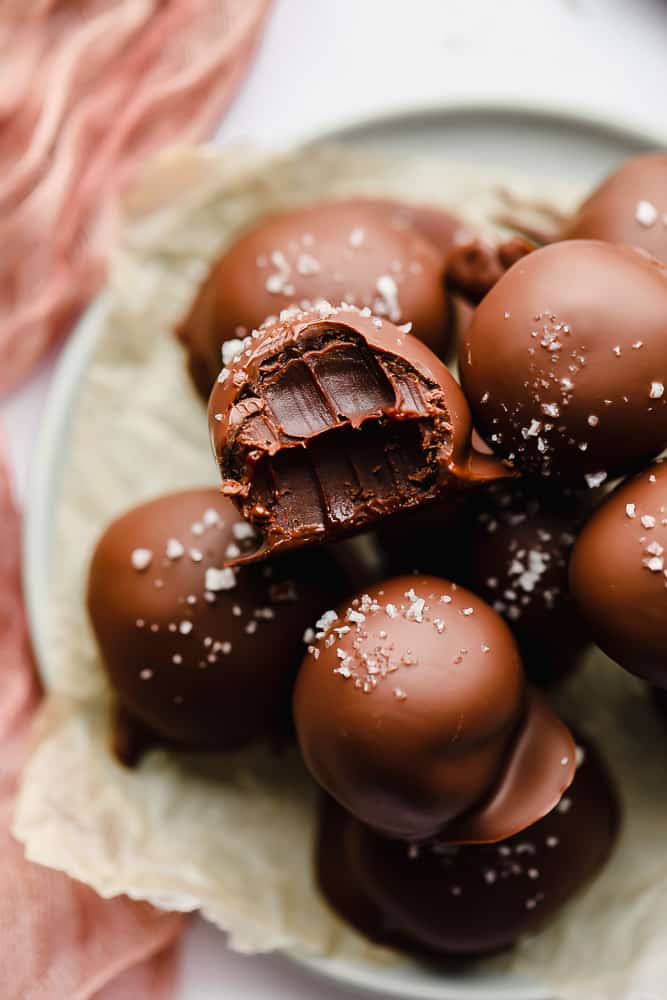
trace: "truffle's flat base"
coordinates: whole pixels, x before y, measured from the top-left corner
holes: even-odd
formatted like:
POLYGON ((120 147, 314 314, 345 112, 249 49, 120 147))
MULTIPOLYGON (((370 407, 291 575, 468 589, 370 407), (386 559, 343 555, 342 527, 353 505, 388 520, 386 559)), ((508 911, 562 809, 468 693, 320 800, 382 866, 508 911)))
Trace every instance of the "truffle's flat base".
MULTIPOLYGON (((230 932, 230 946, 245 951, 287 948, 312 970, 353 988, 414 1000, 575 1000, 583 996, 619 1000, 631 990, 650 992, 663 989, 667 886, 664 856, 664 754, 664 723, 653 710, 641 685, 599 656, 565 687, 568 702, 585 705, 587 722, 619 781, 629 819, 608 872, 547 932, 503 959, 459 969, 394 962, 360 947, 357 937, 327 916, 309 888, 309 873, 293 859, 307 854, 312 812, 310 785, 281 759, 275 772, 260 754, 214 762, 215 781, 188 773, 185 759, 164 753, 150 754, 136 775, 115 766, 108 754, 103 712, 68 702, 67 714, 56 713, 53 699, 21 792, 15 827, 31 858, 78 875, 106 895, 129 890, 160 905, 197 909, 230 932), (137 867, 148 841, 133 846, 132 835, 151 829, 165 864, 137 867), (177 825, 176 835, 164 837, 165 817, 177 825), (187 811, 200 810, 196 827, 187 822, 187 811), (278 796, 281 809, 269 811, 278 796)), ((389 119, 349 131, 343 138, 381 153, 381 165, 370 172, 367 156, 355 152, 356 172, 342 168, 340 156, 315 178, 305 167, 288 192, 273 173, 256 175, 229 156, 178 154, 147 176, 147 187, 133 196, 132 230, 113 269, 113 290, 86 317, 66 348, 41 425, 26 522, 26 592, 39 665, 47 687, 98 700, 103 687, 80 607, 81 575, 96 530, 117 510, 168 489, 215 481, 200 402, 189 388, 180 352, 163 337, 232 227, 267 204, 320 194, 355 189, 458 203, 472 197, 471 222, 483 222, 494 209, 493 183, 508 183, 531 198, 550 193, 566 208, 618 160, 651 147, 647 139, 590 120, 488 108, 447 109, 389 119), (551 184, 550 177, 566 161, 572 188, 551 184), (407 173, 399 153, 420 154, 407 173), (101 440, 108 446, 104 465, 94 460, 101 440), (470 164, 490 164, 485 183, 470 164), (131 392, 136 394, 134 417, 125 412, 131 392), (223 225, 219 193, 226 183, 223 225), (428 159, 440 156, 437 178, 428 159)), ((199 939, 220 948, 219 939, 204 932, 199 939)), ((208 967, 223 970, 216 953, 208 967)))

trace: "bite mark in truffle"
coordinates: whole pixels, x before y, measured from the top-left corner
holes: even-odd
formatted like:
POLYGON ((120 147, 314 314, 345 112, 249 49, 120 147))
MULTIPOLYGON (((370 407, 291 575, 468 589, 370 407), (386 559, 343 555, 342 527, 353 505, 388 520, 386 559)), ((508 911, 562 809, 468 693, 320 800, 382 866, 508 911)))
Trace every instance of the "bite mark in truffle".
POLYGON ((244 561, 316 540, 331 539, 365 527, 385 515, 418 506, 463 483, 503 477, 508 472, 494 459, 474 453, 470 446, 470 423, 464 399, 448 370, 425 347, 389 323, 349 310, 331 310, 330 317, 300 313, 262 331, 235 362, 210 396, 211 434, 223 477, 223 491, 263 533, 263 545, 244 561))

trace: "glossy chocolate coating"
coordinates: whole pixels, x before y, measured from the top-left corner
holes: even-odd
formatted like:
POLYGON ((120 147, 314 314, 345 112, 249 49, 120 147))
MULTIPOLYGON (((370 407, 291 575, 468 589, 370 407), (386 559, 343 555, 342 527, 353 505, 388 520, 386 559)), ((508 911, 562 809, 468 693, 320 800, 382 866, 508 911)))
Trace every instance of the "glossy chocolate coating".
POLYGON ((599 187, 586 199, 572 219, 567 222, 561 232, 560 239, 595 239, 638 246, 667 265, 667 153, 652 153, 629 159, 601 183, 599 187))
POLYGON ((612 851, 619 827, 620 809, 614 786, 596 753, 587 745, 573 783, 558 807, 519 835, 492 845, 455 846, 437 839, 417 846, 386 838, 360 823, 329 799, 321 811, 316 867, 319 884, 328 902, 341 916, 373 941, 426 956, 480 956, 510 948, 521 936, 538 931, 559 912, 563 905, 600 871, 612 851))
POLYGON ((600 647, 623 667, 659 687, 667 688, 667 470, 666 463, 656 463, 615 491, 594 513, 582 531, 572 554, 570 573, 573 594, 600 647))
POLYGON ((517 640, 528 677, 537 683, 549 683, 568 674, 592 637, 570 594, 568 571, 570 554, 588 508, 587 495, 559 489, 546 490, 537 483, 521 481, 493 484, 478 493, 471 509, 470 533, 458 550, 459 568, 454 577, 489 603, 507 622, 517 640))
POLYGON ((221 348, 224 342, 247 336, 269 317, 275 317, 292 305, 308 309, 321 300, 369 308, 399 324, 411 322, 413 334, 442 356, 446 355, 451 334, 451 305, 442 281, 442 253, 407 224, 393 220, 397 209, 381 202, 366 204, 362 201, 340 201, 294 209, 266 219, 239 238, 218 260, 177 332, 188 349, 190 372, 200 392, 206 399, 222 366, 221 348))
POLYGON ((396 229, 410 229, 416 231, 436 249, 444 260, 455 246, 469 242, 473 235, 471 231, 463 221, 452 212, 439 206, 427 203, 409 202, 388 198, 364 196, 345 200, 350 206, 357 206, 377 212, 384 221, 396 229))
POLYGON ((517 640, 528 679, 539 684, 548 684, 567 675, 592 637, 571 596, 568 577, 569 555, 590 504, 590 490, 584 493, 544 487, 543 481, 517 480, 488 485, 475 492, 475 496, 456 506, 432 505, 380 525, 378 533, 389 572, 403 573, 418 570, 443 576, 467 587, 493 607, 504 618, 517 640))
POLYGON ((411 576, 387 580, 320 619, 318 629, 298 674, 292 703, 296 729, 304 760, 316 780, 352 814, 387 835, 420 840, 444 829, 449 839, 471 841, 499 839, 529 824, 553 807, 572 778, 575 751, 568 731, 533 692, 527 697, 518 649, 503 620, 469 591, 436 577, 411 576))
POLYGON ((460 296, 468 303, 477 305, 510 267, 533 250, 535 246, 522 238, 516 237, 494 245, 479 239, 454 247, 447 256, 445 267, 445 279, 447 287, 452 293, 460 296))
POLYGON ((115 746, 120 756, 130 761, 141 747, 157 740, 181 745, 232 749, 275 736, 286 718, 294 673, 303 654, 303 629, 344 590, 340 572, 325 552, 240 570, 222 570, 224 559, 252 544, 251 531, 240 519, 233 505, 212 488, 172 493, 137 507, 112 522, 97 544, 91 563, 88 585, 88 609, 105 668, 121 708, 115 746), (126 731, 132 719, 137 722, 134 732, 126 731))
POLYGON ((637 468, 667 445, 667 267, 632 248, 591 241, 569 241, 537 249, 509 269, 479 305, 462 340, 459 357, 461 378, 478 429, 497 453, 513 461, 518 469, 590 487, 637 468))
POLYGON ((294 314, 260 332, 215 383, 208 408, 213 447, 221 469, 224 493, 234 499, 243 514, 262 533, 262 544, 253 558, 318 541, 328 541, 366 528, 385 515, 418 506, 457 488, 505 476, 507 472, 498 460, 472 451, 470 414, 462 392, 447 368, 422 343, 388 322, 357 310, 322 308, 320 313, 294 314))

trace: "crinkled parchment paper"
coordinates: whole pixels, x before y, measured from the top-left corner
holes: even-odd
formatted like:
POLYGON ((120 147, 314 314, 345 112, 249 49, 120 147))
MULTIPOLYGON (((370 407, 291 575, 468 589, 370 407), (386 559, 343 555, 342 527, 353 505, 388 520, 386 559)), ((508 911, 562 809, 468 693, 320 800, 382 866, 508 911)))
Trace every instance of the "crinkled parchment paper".
MULTIPOLYGON (((239 228, 265 212, 302 201, 351 192, 387 193, 462 206, 468 220, 484 229, 499 207, 495 185, 506 182, 527 196, 545 196, 566 208, 579 193, 552 186, 548 190, 462 165, 371 156, 347 149, 311 149, 277 160, 246 151, 189 150, 172 153, 151 166, 126 202, 121 246, 113 265, 101 334, 82 388, 69 438, 63 443, 64 479, 54 519, 49 648, 53 689, 40 720, 35 747, 25 771, 14 827, 31 859, 64 870, 108 896, 123 893, 179 910, 197 909, 229 932, 232 946, 245 952, 284 948, 354 960, 394 961, 388 953, 370 946, 331 915, 313 885, 311 862, 316 794, 295 753, 276 758, 261 750, 232 756, 187 756, 155 750, 135 772, 122 769, 107 754, 108 694, 84 611, 83 594, 87 564, 95 539, 112 515, 144 499, 175 488, 216 482, 204 409, 187 380, 181 350, 171 334, 211 261, 239 228)), ((607 871, 546 932, 483 967, 535 974, 563 998, 614 1000, 641 988, 657 998, 667 996, 667 738, 640 685, 597 654, 563 694, 565 713, 599 742, 618 779, 627 811, 621 843, 607 871)))

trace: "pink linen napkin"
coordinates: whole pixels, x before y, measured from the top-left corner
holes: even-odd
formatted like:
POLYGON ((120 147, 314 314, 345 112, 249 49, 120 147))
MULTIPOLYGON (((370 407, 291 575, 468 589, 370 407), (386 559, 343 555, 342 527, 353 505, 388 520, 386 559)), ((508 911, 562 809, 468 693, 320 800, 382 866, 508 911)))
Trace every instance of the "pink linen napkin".
MULTIPOLYGON (((0 6, 0 292, 0 394, 15 386, 68 330, 103 279, 105 257, 111 241, 117 196, 143 158, 173 141, 194 142, 208 136, 229 103, 251 56, 271 0, 4 0, 0 6)), ((4 439, 0 439, 0 909, 0 996, 5 1000, 157 1000, 173 986, 178 941, 186 919, 122 897, 104 901, 89 888, 55 871, 27 862, 9 830, 19 771, 28 749, 31 719, 41 696, 31 656, 21 592, 19 522, 9 486, 4 439)))
POLYGON ((159 911, 148 905, 121 897, 105 901, 87 887, 60 873, 26 861, 21 847, 9 833, 18 774, 29 744, 31 718, 41 696, 33 665, 21 593, 19 519, 12 500, 4 452, 4 441, 0 441, 0 658, 2 682, 0 688, 0 996, 5 1000, 120 1000, 157 998, 166 994, 172 982, 176 955, 175 944, 184 925, 184 917, 159 911))
POLYGON ((23 379, 48 348, 62 338, 103 280, 105 256, 111 240, 117 195, 142 159, 173 141, 196 142, 209 135, 231 99, 253 51, 271 0, 5 0, 0 5, 0 247, 0 395, 23 379))

